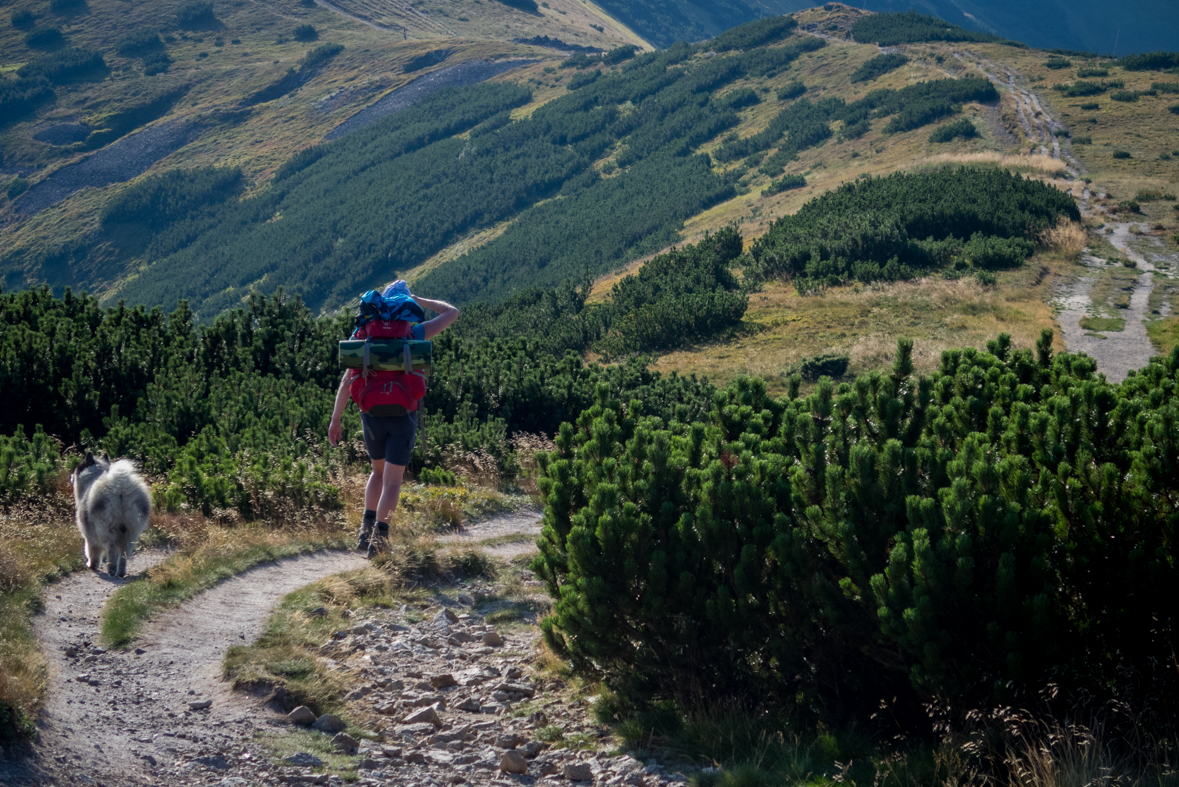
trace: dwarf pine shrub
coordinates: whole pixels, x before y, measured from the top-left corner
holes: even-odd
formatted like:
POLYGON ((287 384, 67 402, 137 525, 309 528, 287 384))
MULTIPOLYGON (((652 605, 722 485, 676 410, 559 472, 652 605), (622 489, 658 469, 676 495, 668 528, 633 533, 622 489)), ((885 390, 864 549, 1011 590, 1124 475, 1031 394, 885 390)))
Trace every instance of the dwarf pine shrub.
POLYGON ((1170 667, 1179 585, 1175 541, 1179 510, 1179 350, 1116 385, 1095 374, 1095 363, 1084 355, 1053 354, 1048 330, 1033 350, 1014 350, 1006 334, 979 350, 947 351, 934 375, 913 377, 910 343, 902 340, 892 372, 867 374, 837 386, 824 378, 810 395, 774 400, 760 380, 740 379, 718 394, 708 420, 661 420, 601 391, 597 402, 558 434, 555 451, 540 458, 545 523, 534 567, 556 601, 542 628, 548 645, 586 674, 603 679, 624 697, 694 701, 734 698, 826 717, 867 717, 888 700, 891 713, 922 718, 921 703, 949 697, 962 709, 1007 701, 1018 693, 1050 682, 1063 690, 1083 686, 1091 702, 1107 699, 1112 687, 1135 679, 1167 704, 1179 697, 1179 681, 1170 667))

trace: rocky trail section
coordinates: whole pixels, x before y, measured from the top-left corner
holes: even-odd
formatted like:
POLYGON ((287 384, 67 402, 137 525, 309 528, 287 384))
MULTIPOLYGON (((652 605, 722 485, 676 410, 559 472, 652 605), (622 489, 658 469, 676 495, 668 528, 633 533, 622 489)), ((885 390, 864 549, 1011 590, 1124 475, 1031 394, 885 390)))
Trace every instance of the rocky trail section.
MULTIPOLYGON (((257 639, 274 605, 285 594, 329 575, 363 566, 366 562, 356 554, 323 552, 261 566, 227 581, 149 623, 133 649, 108 652, 98 645, 102 603, 124 582, 87 572, 75 574, 49 589, 45 612, 35 619, 35 627, 49 662, 50 677, 47 704, 38 722, 39 738, 30 757, 0 766, 0 782, 6 785, 104 785, 120 787, 165 783, 158 771, 177 761, 196 762, 214 771, 227 769, 231 761, 251 762, 257 756, 242 747, 256 728, 270 720, 251 697, 232 693, 219 674, 226 648, 257 639)), ((132 567, 137 570, 162 558, 133 557, 132 567)))
MULTIPOLYGON (((334 669, 353 676, 358 686, 346 697, 351 715, 368 726, 375 740, 359 741, 341 732, 342 724, 333 716, 316 717, 306 708, 296 708, 289 716, 291 722, 321 729, 340 752, 356 755, 360 784, 435 785, 441 784, 554 785, 592 782, 601 785, 663 785, 687 781, 654 763, 644 764, 630 755, 606 756, 592 748, 605 740, 607 731, 587 720, 585 703, 571 696, 562 683, 531 668, 538 634, 533 627, 498 630, 475 613, 454 610, 470 597, 442 598, 443 606, 380 612, 335 635, 319 649, 334 669)), ((267 777, 284 783, 331 783, 332 776, 316 772, 323 761, 310 752, 297 752, 267 777)))

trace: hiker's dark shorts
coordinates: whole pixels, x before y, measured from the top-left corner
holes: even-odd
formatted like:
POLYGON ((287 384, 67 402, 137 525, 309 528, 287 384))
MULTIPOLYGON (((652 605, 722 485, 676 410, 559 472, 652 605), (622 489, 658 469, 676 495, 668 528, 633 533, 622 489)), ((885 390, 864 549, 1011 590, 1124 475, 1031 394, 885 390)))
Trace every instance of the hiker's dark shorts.
POLYGON ((361 416, 364 442, 370 459, 375 460, 383 459, 391 464, 403 466, 408 465, 415 443, 417 427, 417 413, 413 412, 407 415, 397 416, 374 416, 363 412, 361 416))

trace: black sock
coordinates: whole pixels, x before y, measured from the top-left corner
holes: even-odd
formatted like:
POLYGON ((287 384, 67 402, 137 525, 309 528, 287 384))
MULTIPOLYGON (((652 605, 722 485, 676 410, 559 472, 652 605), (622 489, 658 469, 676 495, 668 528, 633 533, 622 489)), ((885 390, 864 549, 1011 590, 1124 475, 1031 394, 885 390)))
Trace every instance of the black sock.
POLYGON ((387 533, 389 529, 389 523, 385 522, 377 521, 376 524, 378 531, 382 533, 387 533))
POLYGON ((363 515, 363 520, 367 522, 375 522, 376 518, 376 511, 372 510, 366 509, 363 515))

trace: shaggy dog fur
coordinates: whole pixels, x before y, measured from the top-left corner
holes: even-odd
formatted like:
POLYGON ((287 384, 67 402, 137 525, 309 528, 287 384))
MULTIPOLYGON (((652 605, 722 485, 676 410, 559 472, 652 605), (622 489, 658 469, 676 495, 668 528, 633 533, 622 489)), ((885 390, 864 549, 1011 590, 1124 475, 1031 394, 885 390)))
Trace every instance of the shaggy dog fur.
POLYGON ((121 577, 126 575, 126 563, 139 538, 148 525, 150 510, 150 492, 130 460, 122 459, 112 463, 108 456, 96 457, 88 453, 71 475, 70 480, 75 498, 77 525, 85 541, 84 551, 87 567, 97 571, 105 559, 109 575, 121 577))

